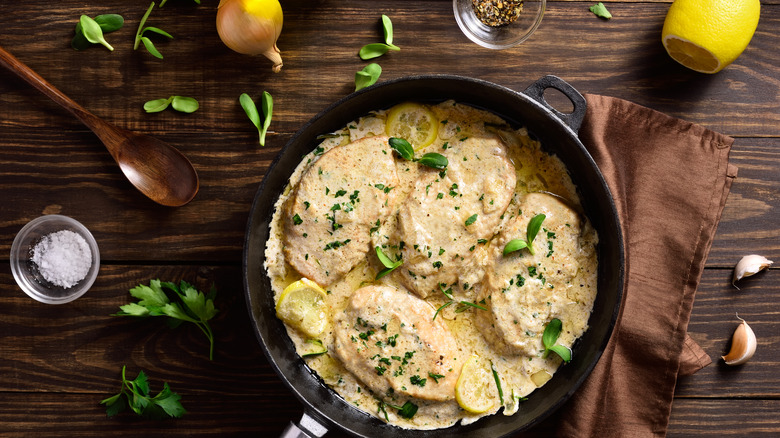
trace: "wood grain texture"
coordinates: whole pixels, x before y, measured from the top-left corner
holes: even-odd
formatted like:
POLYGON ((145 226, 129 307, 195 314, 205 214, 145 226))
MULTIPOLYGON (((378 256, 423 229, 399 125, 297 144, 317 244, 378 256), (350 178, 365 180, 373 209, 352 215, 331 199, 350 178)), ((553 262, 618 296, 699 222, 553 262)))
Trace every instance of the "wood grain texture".
POLYGON ((731 269, 743 254, 760 253, 780 263, 780 51, 780 0, 763 1, 760 25, 747 51, 731 66, 712 77, 688 71, 668 58, 660 42, 660 31, 670 1, 605 1, 614 18, 606 22, 587 11, 593 1, 549 1, 543 24, 525 44, 499 53, 473 45, 456 27, 450 0, 315 1, 284 0, 285 24, 279 44, 286 66, 276 75, 267 59, 241 56, 223 47, 213 26, 217 0, 169 0, 164 8, 154 10, 148 23, 174 34, 175 40, 155 40, 165 60, 132 49, 133 35, 148 3, 120 1, 30 0, 9 5, 0 0, 0 44, 84 107, 122 127, 158 136, 186 153, 199 173, 202 188, 193 202, 176 210, 151 203, 129 185, 97 138, 68 113, 8 72, 0 72, 0 253, 8 254, 14 236, 25 223, 42 214, 61 213, 78 219, 92 231, 99 244, 103 263, 96 283, 87 295, 68 305, 50 306, 31 301, 14 283, 7 258, 0 262, 0 437, 54 436, 275 436, 302 411, 299 403, 272 370, 253 334, 243 296, 241 262, 245 226, 253 197, 266 171, 285 144, 306 121, 354 89, 353 74, 367 64, 355 55, 362 45, 381 40, 380 13, 390 15, 395 26, 395 42, 402 50, 376 60, 384 67, 380 82, 414 74, 454 74, 480 78, 520 91, 544 74, 557 74, 582 92, 624 98, 737 138, 730 159, 738 169, 696 297, 688 331, 714 361, 712 365, 678 381, 668 436, 780 436, 777 414, 780 391, 779 269, 775 268, 742 282, 738 291, 730 285, 731 269), (215 361, 208 361, 206 338, 192 326, 170 330, 160 321, 127 319, 110 316, 131 299, 127 289, 153 278, 191 281, 203 289, 218 287, 215 361), (167 382, 181 395, 189 414, 177 421, 147 422, 126 414, 109 420, 98 402, 117 391, 122 364, 133 377, 141 368, 149 374, 153 390, 167 382), (107 37, 117 50, 94 47, 78 53, 69 47, 76 21, 80 14, 120 13, 126 26, 107 37), (758 352, 749 364, 731 369, 719 361, 738 322, 736 314, 750 322, 758 338, 758 352), (265 149, 257 146, 257 134, 237 102, 243 91, 258 99, 264 89, 274 96, 274 115, 265 149), (202 108, 195 113, 143 113, 143 102, 175 94, 197 98, 202 108))

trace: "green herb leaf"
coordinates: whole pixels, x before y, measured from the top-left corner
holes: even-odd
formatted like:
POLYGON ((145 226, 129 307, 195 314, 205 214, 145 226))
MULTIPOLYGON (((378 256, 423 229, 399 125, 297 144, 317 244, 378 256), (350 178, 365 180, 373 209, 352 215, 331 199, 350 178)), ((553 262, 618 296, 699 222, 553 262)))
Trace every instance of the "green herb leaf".
POLYGON ((423 155, 418 161, 419 163, 429 167, 441 170, 446 169, 448 165, 448 159, 444 156, 440 154, 435 152, 431 152, 423 155))
POLYGON ((434 321, 437 315, 438 315, 440 311, 454 303, 454 301, 448 301, 437 309, 433 317, 433 319, 434 321))
POLYGON ((307 345, 307 349, 301 355, 301 357, 310 357, 317 356, 323 354, 327 352, 327 348, 320 339, 308 339, 304 342, 309 345, 307 345))
POLYGON ((464 309, 459 311, 459 313, 465 310, 467 306, 468 307, 471 307, 479 309, 485 311, 489 310, 488 309, 482 306, 472 302, 468 301, 460 301, 461 308, 464 309))
POLYGON ((159 419, 167 417, 178 418, 187 412, 180 402, 181 396, 171 390, 168 384, 164 383, 163 390, 155 396, 151 397, 147 375, 141 370, 135 380, 127 380, 126 375, 126 367, 123 366, 121 375, 122 385, 119 393, 100 402, 100 404, 106 405, 106 414, 110 417, 125 410, 129 407, 137 414, 148 418, 159 419))
POLYGON ((468 218, 465 222, 465 226, 469 226, 476 222, 477 218, 478 218, 478 214, 474 214, 468 218))
POLYGON ((505 245, 503 251, 503 255, 505 256, 511 253, 528 247, 526 241, 519 239, 513 239, 505 245))
POLYGON ((145 25, 156 3, 152 2, 140 21, 135 37, 134 48, 132 49, 137 50, 141 42, 149 53, 158 58, 163 59, 162 54, 157 49, 154 44, 149 38, 144 36, 147 31, 173 39, 173 36, 159 28, 145 25))
POLYGON ((399 410, 398 414, 403 418, 410 419, 415 415, 418 409, 418 406, 408 400, 399 410))
POLYGON ((376 83, 382 72, 381 66, 375 63, 369 64, 360 71, 356 72, 355 77, 355 91, 368 87, 376 83))
POLYGON ((401 138, 391 137, 389 140, 389 145, 404 159, 410 161, 414 159, 414 150, 410 143, 406 140, 401 138))
POLYGON ((207 295, 199 291, 187 282, 182 281, 177 285, 173 283, 156 280, 151 280, 149 286, 140 285, 130 290, 131 295, 140 300, 136 303, 131 303, 120 307, 120 311, 112 316, 133 316, 138 317, 161 316, 168 316, 173 327, 185 322, 190 322, 194 324, 202 331, 209 341, 209 359, 213 361, 214 337, 208 322, 218 313, 213 301, 216 295, 216 288, 207 295), (139 307, 147 308, 145 313, 139 307), (171 303, 171 298, 177 299, 171 303))
POLYGON ((263 122, 262 127, 260 133, 260 137, 259 142, 260 146, 265 146, 265 138, 272 118, 273 106, 273 99, 270 93, 264 90, 261 99, 261 106, 263 110, 263 122))
POLYGON ((81 14, 79 22, 81 26, 83 35, 91 43, 100 43, 111 51, 115 50, 105 39, 101 27, 93 18, 81 14))
POLYGON ((602 2, 599 2, 588 9, 598 17, 608 20, 612 18, 612 14, 610 13, 602 2))
POLYGON ((529 222, 527 228, 527 239, 529 250, 533 255, 534 253, 532 244, 541 227, 542 223, 546 217, 544 214, 536 214, 529 222))
POLYGON ((554 318, 547 324, 543 333, 542 340, 545 350, 547 350, 555 344, 561 332, 562 328, 562 323, 560 319, 554 318))
POLYGON ((373 43, 363 46, 359 51, 359 57, 363 60, 369 60, 383 55, 391 51, 400 51, 400 48, 396 46, 391 44, 377 43, 373 43))
POLYGON ((140 37, 140 40, 149 53, 159 59, 163 59, 163 55, 159 52, 152 41, 147 37, 140 37))
POLYGON ((504 405, 503 391, 498 373, 494 366, 492 362, 491 363, 491 370, 497 387, 500 403, 502 405, 504 405))
POLYGON ((193 113, 199 109, 199 104, 197 100, 193 98, 189 97, 177 96, 172 96, 172 101, 171 105, 175 110, 186 113, 193 113))
POLYGON ((391 19, 387 16, 383 14, 381 17, 382 21, 385 42, 388 46, 393 44, 393 25, 391 19))
POLYGON ((158 99, 152 100, 145 102, 143 108, 147 113, 151 113, 160 112, 164 110, 169 106, 172 101, 172 98, 165 99, 158 99))
POLYGON ((571 349, 565 346, 561 345, 554 345, 548 350, 554 352, 563 359, 564 362, 568 363, 571 361, 572 353, 571 349))
POLYGON ((378 258, 384 267, 384 269, 377 274, 375 278, 377 280, 385 276, 403 264, 404 263, 400 260, 394 262, 382 251, 380 246, 376 246, 375 251, 378 258))
MULTIPOLYGON (((94 21, 99 25, 101 30, 104 35, 108 33, 113 32, 121 28, 124 24, 124 20, 122 16, 117 14, 105 14, 94 17, 94 21)), ((75 26, 75 35, 71 42, 71 47, 76 50, 83 50, 92 46, 92 43, 88 41, 83 32, 80 19, 75 26)))

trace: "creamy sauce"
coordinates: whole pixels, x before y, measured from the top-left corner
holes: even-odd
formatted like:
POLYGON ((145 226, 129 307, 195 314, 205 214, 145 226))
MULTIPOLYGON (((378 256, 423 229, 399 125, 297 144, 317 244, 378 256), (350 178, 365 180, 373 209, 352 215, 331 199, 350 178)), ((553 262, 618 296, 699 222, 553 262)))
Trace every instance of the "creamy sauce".
MULTIPOLYGON (((581 213, 580 200, 561 160, 545 153, 523 128, 513 130, 496 115, 449 101, 430 107, 440 121, 437 140, 414 155, 437 151, 450 160, 445 173, 399 158, 387 145, 384 110, 372 113, 327 136, 299 165, 276 205, 264 263, 277 299, 286 286, 304 276, 318 282, 327 292, 329 327, 317 337, 327 349, 326 354, 305 357, 306 364, 348 403, 386 422, 405 428, 431 429, 469 423, 502 410, 504 416, 516 413, 523 399, 556 372, 563 361, 553 353, 543 359, 542 332, 552 318, 560 319, 564 326, 557 343, 569 347, 585 332, 596 294, 597 273, 596 232, 581 213), (492 383, 496 404, 485 413, 473 414, 461 408, 453 393, 462 365, 475 354, 492 365, 501 384, 504 404, 498 403, 498 388, 492 383), (547 216, 533 243, 533 256, 527 249, 503 256, 504 245, 512 239, 525 239, 528 221, 539 212, 547 216), (378 245, 390 259, 405 263, 377 281, 374 277, 384 268, 373 250, 378 245), (419 408, 411 419, 401 417, 398 408, 410 401, 419 408), (481 308, 458 304, 464 300, 481 308), (436 311, 452 299, 455 303, 436 311), (317 204, 319 213, 308 210, 317 204)), ((288 325, 287 330, 299 353, 307 351, 307 337, 288 325)))

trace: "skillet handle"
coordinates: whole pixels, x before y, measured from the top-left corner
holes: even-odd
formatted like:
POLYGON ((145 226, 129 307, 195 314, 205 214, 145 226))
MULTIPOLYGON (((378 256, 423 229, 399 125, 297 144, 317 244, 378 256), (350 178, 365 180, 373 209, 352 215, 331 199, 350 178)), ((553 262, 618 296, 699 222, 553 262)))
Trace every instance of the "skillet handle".
POLYGON ((587 104, 583 96, 573 87, 568 83, 556 76, 552 75, 548 75, 541 78, 524 90, 523 93, 545 107, 560 119, 576 133, 579 129, 585 116, 587 104), (550 105, 544 98, 544 91, 548 88, 553 88, 564 94, 573 103, 573 111, 568 114, 561 113, 550 105))
POLYGON ((304 412, 301 418, 297 423, 291 421, 287 427, 283 432, 280 438, 320 438, 327 433, 328 429, 315 419, 304 412))

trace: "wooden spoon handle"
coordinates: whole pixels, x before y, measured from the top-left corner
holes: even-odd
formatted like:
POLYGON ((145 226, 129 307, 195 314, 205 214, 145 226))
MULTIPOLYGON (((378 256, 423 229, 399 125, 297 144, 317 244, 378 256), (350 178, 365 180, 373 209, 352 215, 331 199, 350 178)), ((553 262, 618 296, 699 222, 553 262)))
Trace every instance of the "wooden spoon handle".
POLYGON ((64 94, 26 65, 20 61, 10 53, 0 46, 0 65, 14 73, 77 117, 81 121, 95 133, 97 129, 104 128, 107 123, 97 117, 64 94))

